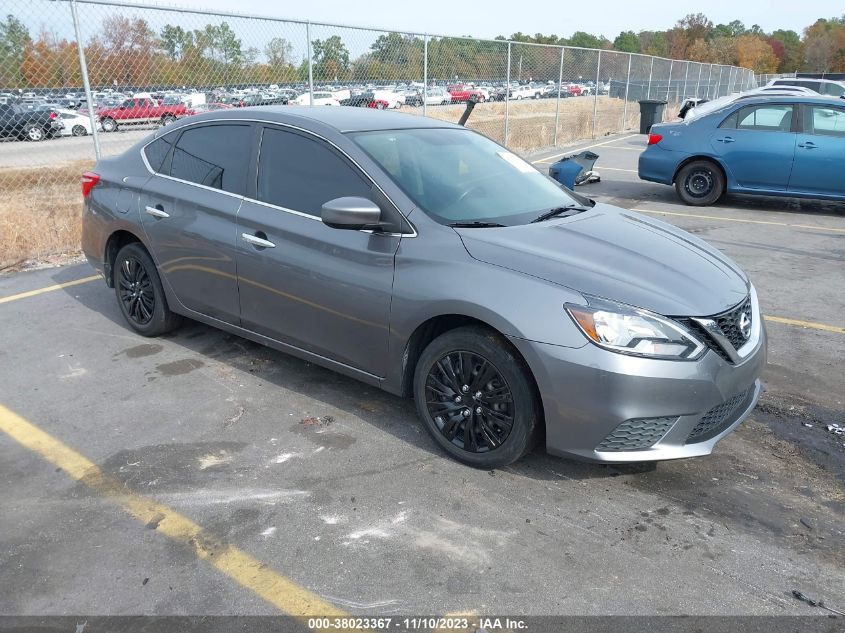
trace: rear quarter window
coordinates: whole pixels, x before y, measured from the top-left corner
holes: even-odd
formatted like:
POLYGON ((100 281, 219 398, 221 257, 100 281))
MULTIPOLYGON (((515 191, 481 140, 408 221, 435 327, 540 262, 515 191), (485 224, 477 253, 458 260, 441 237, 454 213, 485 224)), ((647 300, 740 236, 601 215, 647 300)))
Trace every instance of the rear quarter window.
POLYGON ((176 140, 178 136, 178 131, 174 131, 155 140, 146 146, 143 150, 146 159, 151 169, 155 172, 160 173, 165 159, 176 140))

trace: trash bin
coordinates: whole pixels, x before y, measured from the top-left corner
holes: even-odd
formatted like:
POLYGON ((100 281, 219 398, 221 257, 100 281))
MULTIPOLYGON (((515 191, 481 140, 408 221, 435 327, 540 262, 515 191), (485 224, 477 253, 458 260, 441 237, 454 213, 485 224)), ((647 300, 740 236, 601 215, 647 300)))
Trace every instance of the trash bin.
POLYGON ((584 151, 578 154, 565 157, 551 165, 549 169, 549 176, 570 189, 574 188, 581 174, 592 170, 594 164, 599 157, 597 154, 589 151, 584 151))
POLYGON ((641 117, 639 134, 648 134, 652 126, 656 123, 662 122, 663 118, 664 109, 667 103, 666 101, 656 100, 639 100, 641 117))

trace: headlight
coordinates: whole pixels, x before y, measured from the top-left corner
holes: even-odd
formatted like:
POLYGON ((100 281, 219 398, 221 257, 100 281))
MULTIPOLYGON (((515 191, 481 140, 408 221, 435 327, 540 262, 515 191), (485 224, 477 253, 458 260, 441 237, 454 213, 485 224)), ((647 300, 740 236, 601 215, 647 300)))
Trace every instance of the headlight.
POLYGON ((588 339, 601 347, 620 353, 653 358, 679 360, 696 360, 706 350, 706 346, 680 325, 659 315, 626 305, 587 296, 590 305, 586 306, 571 304, 564 305, 567 311, 588 339))

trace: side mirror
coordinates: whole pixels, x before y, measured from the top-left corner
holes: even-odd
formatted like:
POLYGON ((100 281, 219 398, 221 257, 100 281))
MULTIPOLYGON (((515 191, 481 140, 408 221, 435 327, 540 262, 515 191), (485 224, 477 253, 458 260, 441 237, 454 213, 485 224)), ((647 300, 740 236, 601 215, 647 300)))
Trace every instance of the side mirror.
POLYGON ((321 214, 322 223, 332 228, 356 230, 368 228, 378 228, 380 223, 381 211, 377 205, 368 199, 359 197, 341 197, 329 201, 322 205, 321 214))

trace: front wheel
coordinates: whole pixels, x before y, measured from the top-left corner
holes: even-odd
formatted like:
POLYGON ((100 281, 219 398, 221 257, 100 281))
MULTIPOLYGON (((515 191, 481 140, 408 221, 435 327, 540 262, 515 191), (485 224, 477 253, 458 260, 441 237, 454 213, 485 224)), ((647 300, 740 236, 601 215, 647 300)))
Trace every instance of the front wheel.
POLYGON ((678 172, 675 182, 676 191, 679 197, 685 204, 693 206, 708 206, 718 201, 725 192, 725 178, 720 168, 711 161, 699 160, 687 164, 678 172))
POLYGON ((507 341, 496 332, 483 327, 469 326, 449 331, 432 341, 423 352, 415 368, 414 397, 418 414, 436 443, 454 458, 470 466, 486 469, 498 468, 514 462, 534 447, 540 422, 541 410, 529 370, 507 341))
POLYGON ((170 311, 156 267, 151 257, 140 243, 135 242, 126 245, 118 253, 113 266, 113 283, 121 312, 129 325, 141 335, 150 337, 157 336, 175 329, 181 322, 181 317, 170 311))
POLYGON ((101 126, 103 131, 108 133, 113 132, 117 129, 117 124, 114 119, 108 118, 102 119, 101 126))

